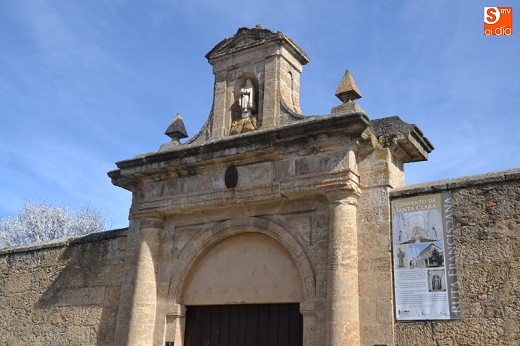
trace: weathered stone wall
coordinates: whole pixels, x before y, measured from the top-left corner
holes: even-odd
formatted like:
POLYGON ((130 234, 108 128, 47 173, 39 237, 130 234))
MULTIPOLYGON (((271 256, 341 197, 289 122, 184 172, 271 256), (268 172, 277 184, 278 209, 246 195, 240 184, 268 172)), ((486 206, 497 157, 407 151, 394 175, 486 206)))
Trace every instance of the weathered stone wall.
MULTIPOLYGON (((462 315, 462 321, 401 322, 393 324, 394 345, 518 345, 520 341, 520 169, 485 175, 397 188, 390 193, 390 198, 427 194, 448 190, 452 194, 462 315)), ((0 345, 32 344, 37 345, 62 344, 115 345, 117 315, 126 307, 120 296, 124 270, 123 265, 127 243, 127 231, 121 230, 79 238, 18 248, 0 250, 0 345)), ((377 245, 379 255, 386 258, 383 251, 391 243, 385 237, 389 209, 387 188, 373 195, 365 179, 363 192, 359 201, 360 232, 358 245, 360 262, 359 275, 361 337, 366 345, 376 342, 391 344, 391 326, 387 327, 393 313, 389 285, 392 266, 368 250, 377 245)), ((327 213, 325 200, 303 200, 296 204, 288 202, 276 205, 277 215, 267 216, 265 208, 273 210, 271 204, 245 208, 238 213, 255 220, 257 214, 272 223, 281 224, 286 232, 292 233, 305 248, 316 276, 315 325, 316 341, 324 337, 326 282, 326 246, 327 213), (304 212, 313 209, 312 217, 304 212)), ((175 225, 168 222, 163 235, 161 253, 173 255, 181 250, 169 249, 193 240, 193 231, 187 218, 175 217, 175 225)), ((169 288, 177 263, 164 257, 159 272, 158 293, 169 288)), ((204 219, 205 229, 220 230, 209 212, 204 219)), ((230 219, 232 212, 215 211, 215 219, 230 219)), ((128 281, 126 289, 133 290, 132 280, 128 281)), ((359 168, 368 173, 363 161, 359 168)), ((377 169, 367 179, 378 176, 377 169)), ((161 299, 173 300, 165 294, 161 299)))
POLYGON ((126 235, 126 230, 117 230, 88 236, 0 250, 0 345, 112 345, 119 303, 126 235))
POLYGON ((442 345, 520 345, 520 170, 509 171, 459 179, 417 186, 411 186, 392 193, 392 197, 431 193, 449 190, 452 194, 456 242, 458 279, 460 290, 462 321, 395 323, 395 343, 402 346, 423 345, 437 346, 442 345))
POLYGON ((390 219, 389 191, 393 188, 404 186, 403 163, 392 160, 390 150, 382 148, 365 155, 360 155, 359 169, 363 173, 360 178, 363 189, 358 205, 358 218, 359 284, 360 316, 362 345, 391 345, 393 336, 393 313, 392 302, 393 298, 392 283, 392 266, 390 253, 391 245, 390 228, 388 220, 390 219))

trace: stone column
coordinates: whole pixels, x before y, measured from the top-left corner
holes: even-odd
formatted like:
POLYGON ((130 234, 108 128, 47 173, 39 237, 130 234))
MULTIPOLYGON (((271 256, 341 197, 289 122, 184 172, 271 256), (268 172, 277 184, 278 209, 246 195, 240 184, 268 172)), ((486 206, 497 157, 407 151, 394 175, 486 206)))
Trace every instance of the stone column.
POLYGON ((163 227, 162 218, 153 216, 149 216, 140 219, 140 242, 137 261, 133 302, 127 302, 132 305, 129 326, 127 345, 152 345, 153 341, 155 322, 155 316, 157 296, 157 276, 160 253, 160 234, 163 227))
POLYGON ((349 185, 327 192, 326 196, 330 202, 329 229, 328 283, 327 289, 328 293, 327 326, 327 344, 332 346, 355 345, 360 345, 359 295, 358 290, 358 259, 357 236, 357 201, 360 194, 359 189, 355 184, 349 185))

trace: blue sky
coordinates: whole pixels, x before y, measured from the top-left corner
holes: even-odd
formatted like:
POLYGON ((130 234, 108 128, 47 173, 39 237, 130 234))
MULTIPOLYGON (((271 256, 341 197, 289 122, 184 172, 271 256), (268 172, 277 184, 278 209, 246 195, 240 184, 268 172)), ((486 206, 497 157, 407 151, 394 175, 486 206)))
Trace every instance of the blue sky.
POLYGON ((0 13, 0 217, 16 212, 26 199, 66 204, 73 208, 89 204, 103 213, 114 228, 126 226, 132 194, 111 184, 106 172, 115 168, 115 162, 156 150, 169 139, 163 133, 177 112, 181 113, 190 137, 197 133, 207 118, 212 104, 213 80, 212 68, 203 56, 223 39, 234 34, 239 27, 261 24, 264 28, 285 32, 311 57, 301 76, 301 108, 305 115, 327 114, 341 102, 333 95, 346 69, 351 71, 364 97, 358 101, 371 119, 399 115, 405 121, 417 124, 436 148, 428 161, 405 165, 408 184, 520 167, 518 144, 520 137, 520 5, 512 1, 489 2, 471 0, 377 1, 263 0, 115 1, 24 1, 6 0, 0 13), (483 35, 483 6, 513 6, 513 37, 487 37, 483 35))

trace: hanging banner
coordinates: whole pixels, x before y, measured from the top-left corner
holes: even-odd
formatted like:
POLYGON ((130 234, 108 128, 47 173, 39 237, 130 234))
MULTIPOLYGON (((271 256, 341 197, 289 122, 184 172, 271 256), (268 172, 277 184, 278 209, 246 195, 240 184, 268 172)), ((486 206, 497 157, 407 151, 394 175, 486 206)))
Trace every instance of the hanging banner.
POLYGON ((394 278, 394 286, 397 321, 432 320, 456 320, 461 319, 459 294, 457 277, 451 196, 448 191, 443 193, 396 199, 391 201, 392 215, 393 260, 394 278))

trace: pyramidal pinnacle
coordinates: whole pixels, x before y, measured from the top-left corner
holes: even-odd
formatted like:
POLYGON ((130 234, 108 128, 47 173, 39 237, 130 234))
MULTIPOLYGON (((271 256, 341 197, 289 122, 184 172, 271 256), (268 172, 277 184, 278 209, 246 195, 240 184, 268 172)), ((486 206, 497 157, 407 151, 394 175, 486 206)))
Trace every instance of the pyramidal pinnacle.
POLYGON ((349 70, 346 71, 337 89, 335 94, 339 99, 345 103, 353 101, 362 97, 360 92, 349 70))
POLYGON ((168 136, 174 141, 179 142, 179 140, 183 138, 187 138, 188 136, 185 126, 181 117, 180 113, 177 113, 171 123, 166 130, 165 133, 168 136))

